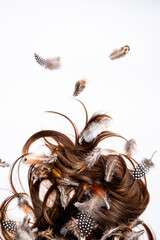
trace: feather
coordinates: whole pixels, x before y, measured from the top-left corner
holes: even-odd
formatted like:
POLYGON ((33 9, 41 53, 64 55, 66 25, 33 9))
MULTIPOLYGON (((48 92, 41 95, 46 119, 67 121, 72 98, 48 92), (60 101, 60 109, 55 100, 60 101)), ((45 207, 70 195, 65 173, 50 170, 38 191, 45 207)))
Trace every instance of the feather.
POLYGON ((126 142, 125 147, 126 154, 129 156, 131 156, 132 152, 135 151, 136 147, 136 143, 134 139, 130 139, 130 140, 126 142))
POLYGON ((16 222, 12 220, 4 220, 6 221, 2 221, 1 224, 2 228, 7 230, 9 232, 16 232, 18 230, 18 226, 16 222))
POLYGON ((26 163, 31 164, 36 164, 40 163, 44 160, 41 156, 31 153, 27 155, 26 155, 23 161, 26 163))
POLYGON ((67 176, 67 177, 62 178, 59 180, 59 184, 65 186, 79 186, 79 183, 76 182, 67 176))
POLYGON ((3 168, 11 166, 10 165, 10 164, 4 161, 3 162, 0 158, 0 167, 4 167, 3 168))
POLYGON ((86 86, 87 81, 85 79, 81 79, 83 80, 80 80, 76 82, 74 91, 73 96, 77 96, 83 91, 86 86))
POLYGON ((105 240, 109 238, 109 237, 113 235, 114 236, 119 236, 123 237, 123 233, 122 232, 126 230, 129 231, 130 231, 130 230, 126 224, 121 224, 117 227, 114 227, 110 229, 107 229, 104 233, 101 239, 101 240, 105 240))
POLYGON ((19 207, 23 207, 25 205, 29 205, 29 204, 26 198, 23 194, 20 194, 18 198, 18 205, 19 207))
POLYGON ((34 240, 36 239, 36 235, 35 237, 37 229, 31 229, 29 226, 29 222, 30 218, 29 220, 28 215, 24 220, 22 224, 20 224, 16 233, 16 235, 14 239, 15 240, 34 240))
POLYGON ((91 169, 98 160, 101 154, 101 149, 99 148, 95 148, 90 152, 89 153, 86 157, 85 156, 84 163, 87 169, 91 169))
POLYGON ((86 142, 90 142, 94 139, 103 131, 107 128, 109 120, 111 120, 107 117, 104 118, 97 122, 97 121, 91 123, 89 126, 83 133, 79 140, 79 141, 81 144, 83 140, 86 142))
POLYGON ((27 155, 26 155, 24 159, 24 162, 30 164, 35 164, 48 163, 52 163, 56 162, 57 158, 57 155, 55 154, 53 154, 49 156, 44 156, 46 155, 42 156, 31 153, 27 155))
POLYGON ((109 230, 106 230, 103 235, 101 239, 101 240, 105 240, 118 231, 120 227, 116 227, 109 230))
POLYGON ((104 206, 106 206, 108 210, 110 207, 109 199, 105 195, 101 193, 102 194, 95 194, 88 200, 81 203, 80 202, 76 202, 75 205, 81 212, 89 213, 92 218, 96 218, 96 215, 100 208, 104 206))
POLYGON ((67 195, 66 190, 64 186, 59 185, 58 187, 60 194, 60 198, 62 207, 65 209, 68 204, 69 200, 69 196, 67 195))
POLYGON ((154 166, 154 162, 153 164, 152 159, 154 155, 156 152, 157 151, 155 151, 150 159, 145 158, 142 162, 135 167, 133 171, 133 179, 139 180, 140 179, 146 175, 146 173, 148 173, 150 169, 150 168, 154 166))
POLYGON ((46 167, 43 165, 38 165, 38 167, 37 167, 33 170, 31 178, 32 178, 33 184, 38 180, 40 180, 44 178, 47 178, 48 177, 48 173, 52 170, 50 169, 52 168, 46 167))
POLYGON ((46 238, 47 239, 54 239, 53 236, 53 228, 51 228, 49 227, 48 229, 39 233, 39 235, 46 238))
POLYGON ((135 220, 131 222, 130 227, 131 228, 137 227, 138 225, 143 223, 143 221, 141 221, 141 220, 137 218, 136 220, 135 218, 135 220))
POLYGON ((53 70, 59 69, 61 65, 60 60, 62 59, 59 57, 57 57, 49 59, 45 59, 39 56, 38 54, 34 53, 34 56, 38 64, 40 64, 40 65, 45 67, 46 69, 53 70))
POLYGON ((108 196, 106 192, 102 189, 98 187, 93 186, 92 189, 97 195, 99 198, 103 198, 105 204, 108 210, 110 209, 111 205, 111 201, 108 196))
POLYGON ((119 49, 114 50, 109 56, 111 60, 113 60, 123 57, 129 52, 130 48, 127 44, 126 46, 122 47, 119 49))
POLYGON ((132 230, 131 231, 127 231, 123 233, 123 236, 124 240, 137 240, 140 236, 144 234, 144 230, 139 230, 141 231, 136 232, 132 230))
POLYGON ((106 162, 105 177, 106 178, 104 178, 106 182, 111 182, 112 180, 112 178, 116 170, 117 160, 118 159, 114 156, 110 156, 108 160, 106 162))
POLYGON ((87 239, 90 235, 91 236, 93 229, 94 229, 98 226, 88 213, 86 213, 80 212, 77 217, 78 218, 78 222, 77 227, 79 230, 81 238, 82 237, 87 237, 87 239))
POLYGON ((77 227, 78 225, 78 219, 73 219, 75 220, 71 220, 68 222, 61 228, 60 233, 65 236, 66 236, 68 232, 74 233, 73 234, 77 237, 79 237, 79 233, 80 235, 79 230, 77 227))
POLYGON ((115 236, 113 240, 120 240, 120 236, 115 236))
POLYGON ((115 236, 113 240, 120 240, 120 236, 115 236))
POLYGON ((57 154, 54 154, 50 155, 45 161, 44 159, 44 163, 55 163, 57 160, 57 154))
POLYGON ((30 214, 29 203, 26 198, 23 194, 20 194, 18 198, 18 206, 23 209, 23 210, 26 214, 30 214))

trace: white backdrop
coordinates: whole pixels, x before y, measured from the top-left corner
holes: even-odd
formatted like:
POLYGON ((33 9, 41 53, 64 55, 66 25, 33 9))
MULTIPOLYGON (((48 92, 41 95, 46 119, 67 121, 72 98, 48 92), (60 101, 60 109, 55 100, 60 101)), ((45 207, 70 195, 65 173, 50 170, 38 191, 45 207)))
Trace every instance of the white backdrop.
MULTIPOLYGON (((160 66, 159 62, 160 50, 159 44, 160 40, 160 0, 120 0, 42 0, 1 0, 0 5, 0 89, 0 158, 10 163, 19 157, 24 143, 34 132, 47 128, 60 128, 61 118, 43 113, 47 110, 56 110, 68 115, 81 129, 84 122, 84 113, 80 105, 72 97, 75 82, 84 77, 88 78, 88 83, 86 88, 79 98, 86 106, 90 116, 95 112, 103 110, 107 112, 113 119, 110 129, 121 134, 129 139, 134 137, 138 147, 135 157, 138 162, 144 157, 150 157, 155 150, 158 150, 153 160, 156 166, 147 176, 149 190, 151 194, 151 201, 146 211, 141 218, 155 231, 158 240, 160 237, 160 187, 159 183, 160 165, 160 145, 159 141, 160 129, 159 125, 160 121, 159 107, 160 99, 159 90, 160 66), (53 71, 46 70, 38 65, 34 58, 34 52, 44 57, 60 56, 62 60, 61 70, 53 71), (125 45, 129 45, 131 50, 125 57, 114 61, 110 60, 108 56, 114 48, 119 48, 125 45)), ((1 184, 2 189, 8 187, 7 180, 9 169, 0 168, 1 184)), ((67 122, 63 121, 63 130, 68 128, 68 132, 72 132, 67 122)), ((1 199, 7 193, 1 189, 1 199)))

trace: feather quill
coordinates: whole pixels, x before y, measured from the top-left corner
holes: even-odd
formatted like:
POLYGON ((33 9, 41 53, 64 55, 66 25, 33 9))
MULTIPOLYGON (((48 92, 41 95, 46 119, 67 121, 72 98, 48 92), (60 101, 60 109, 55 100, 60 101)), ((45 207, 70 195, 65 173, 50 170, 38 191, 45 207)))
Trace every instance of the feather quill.
POLYGON ((110 156, 108 160, 106 162, 105 177, 106 178, 104 178, 106 182, 111 182, 112 180, 112 178, 116 170, 117 160, 115 156, 110 156))
POLYGON ((127 44, 126 46, 122 47, 119 49, 114 50, 109 56, 111 60, 113 60, 123 57, 129 52, 130 48, 127 44))
POLYGON ((81 79, 83 80, 80 80, 76 82, 74 91, 73 96, 77 96, 83 91, 86 86, 87 81, 85 79, 81 79))
POLYGON ((39 56, 38 54, 34 53, 35 60, 36 60, 39 65, 40 63, 40 65, 45 67, 47 69, 52 70, 56 70, 60 68, 61 64, 60 60, 62 59, 59 57, 57 57, 49 59, 45 59, 39 56))

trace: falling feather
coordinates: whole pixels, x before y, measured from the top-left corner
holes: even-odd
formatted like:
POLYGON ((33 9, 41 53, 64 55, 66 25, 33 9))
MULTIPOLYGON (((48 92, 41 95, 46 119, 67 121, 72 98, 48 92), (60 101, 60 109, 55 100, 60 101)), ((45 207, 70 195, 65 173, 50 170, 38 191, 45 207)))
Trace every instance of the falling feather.
POLYGON ((94 148, 87 156, 84 160, 84 163, 87 169, 91 169, 98 160, 101 154, 101 149, 99 148, 94 148))
POLYGON ((10 164, 4 161, 3 162, 0 158, 0 167, 4 167, 3 168, 11 166, 10 165, 10 164))
POLYGON ((125 147, 125 151, 128 156, 131 156, 132 152, 135 151, 136 147, 136 143, 134 139, 130 139, 130 140, 126 142, 125 147))
POLYGON ((76 82, 74 91, 73 96, 77 96, 83 91, 86 86, 87 81, 85 80, 87 79, 83 79, 81 80, 80 80, 76 82))
POLYGON ((62 59, 59 57, 57 57, 49 59, 45 59, 39 56, 38 54, 34 53, 34 56, 38 64, 40 64, 40 65, 45 67, 47 69, 52 70, 56 70, 60 68, 61 64, 60 60, 62 59))
POLYGON ((80 142, 81 144, 83 140, 86 142, 90 142, 94 139, 102 132, 107 128, 108 124, 108 123, 110 119, 107 117, 108 118, 104 118, 97 122, 92 122, 89 126, 83 133, 79 140, 80 142))
POLYGON ((127 45, 123 47, 122 47, 119 49, 114 50, 109 56, 111 60, 113 60, 123 57, 130 51, 130 47, 127 45))
POLYGON ((106 182, 111 182, 113 176, 116 170, 117 160, 115 156, 110 156, 108 160, 106 162, 105 176, 104 178, 106 182))

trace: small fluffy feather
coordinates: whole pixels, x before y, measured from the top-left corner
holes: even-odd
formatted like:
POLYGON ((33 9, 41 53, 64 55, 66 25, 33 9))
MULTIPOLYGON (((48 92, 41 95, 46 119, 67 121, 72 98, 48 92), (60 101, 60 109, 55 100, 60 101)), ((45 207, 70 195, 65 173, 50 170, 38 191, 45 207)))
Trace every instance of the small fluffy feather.
POLYGON ((123 236, 124 240, 135 240, 139 238, 143 233, 144 235, 144 230, 141 230, 137 232, 132 230, 133 231, 128 231, 124 232, 123 236))
POLYGON ((23 207, 25 205, 29 205, 29 203, 26 198, 27 197, 21 194, 18 198, 18 205, 19 207, 23 207))
POLYGON ((37 230, 38 229, 34 229, 32 230, 29 226, 29 220, 30 220, 27 216, 24 220, 24 222, 20 225, 19 226, 15 236, 14 240, 35 240, 36 238, 35 234, 37 230))
POLYGON ((113 228, 109 230, 107 230, 104 232, 102 237, 101 240, 105 240, 112 235, 117 232, 120 228, 120 225, 119 227, 113 228))
POLYGON ((53 227, 51 230, 50 226, 48 229, 39 233, 39 236, 45 237, 47 239, 54 239, 53 236, 53 227))
POLYGON ((92 122, 86 130, 85 130, 80 138, 80 142, 81 144, 84 139, 85 141, 86 142, 90 142, 94 139, 102 132, 107 128, 109 120, 110 120, 109 118, 105 118, 103 119, 98 122, 92 122))
POLYGON ((69 196, 67 195, 66 190, 64 186, 59 185, 58 187, 60 194, 60 198, 62 207, 65 209, 68 204, 69 200, 69 196))
POLYGON ((103 196, 102 195, 100 196, 96 194, 93 195, 95 196, 93 196, 88 200, 81 203, 80 202, 76 202, 75 205, 81 212, 85 212, 89 213, 92 218, 96 218, 96 214, 99 210, 102 207, 106 205, 107 208, 110 208, 110 204, 108 198, 105 196, 107 195, 103 196))
POLYGON ((130 140, 126 142, 125 147, 125 151, 128 156, 131 156, 132 152, 135 151, 136 147, 136 143, 134 139, 130 139, 130 140))
POLYGON ((59 184, 65 186, 78 186, 79 184, 79 183, 73 180, 67 176, 67 177, 62 178, 59 180, 59 184))
POLYGON ((101 154, 101 149, 99 148, 94 148, 86 157, 84 160, 84 163, 87 169, 91 169, 98 160, 101 154))
POLYGON ((144 158, 144 160, 142 161, 146 166, 150 168, 150 167, 154 166, 154 164, 151 160, 151 159, 144 158))
POLYGON ((109 56, 111 60, 113 60, 123 57, 129 52, 130 48, 127 44, 126 46, 122 47, 119 49, 115 49, 109 56))
POLYGON ((144 232, 144 230, 141 230, 137 232, 133 230, 126 225, 125 224, 121 224, 120 226, 105 231, 101 239, 102 240, 106 240, 113 235, 114 236, 116 236, 124 239, 125 240, 135 240, 139 238, 137 237, 140 237, 144 232))
POLYGON ((83 91, 86 86, 87 81, 85 79, 81 79, 83 80, 80 80, 76 82, 74 91, 73 96, 77 96, 83 91))
POLYGON ((115 172, 117 163, 117 160, 115 156, 110 156, 110 157, 106 162, 105 177, 106 178, 104 178, 106 182, 111 182, 113 176, 115 172))
POLYGON ((67 236, 65 235, 69 232, 73 233, 76 237, 79 237, 79 233, 77 232, 79 232, 77 227, 78 225, 78 219, 74 219, 76 220, 71 220, 68 222, 61 228, 60 233, 65 236, 67 236))
POLYGON ((56 70, 60 68, 61 64, 60 60, 62 59, 59 57, 57 57, 49 59, 45 59, 39 56, 38 54, 34 53, 34 56, 38 64, 40 64, 40 65, 45 67, 47 69, 52 70, 56 70))

